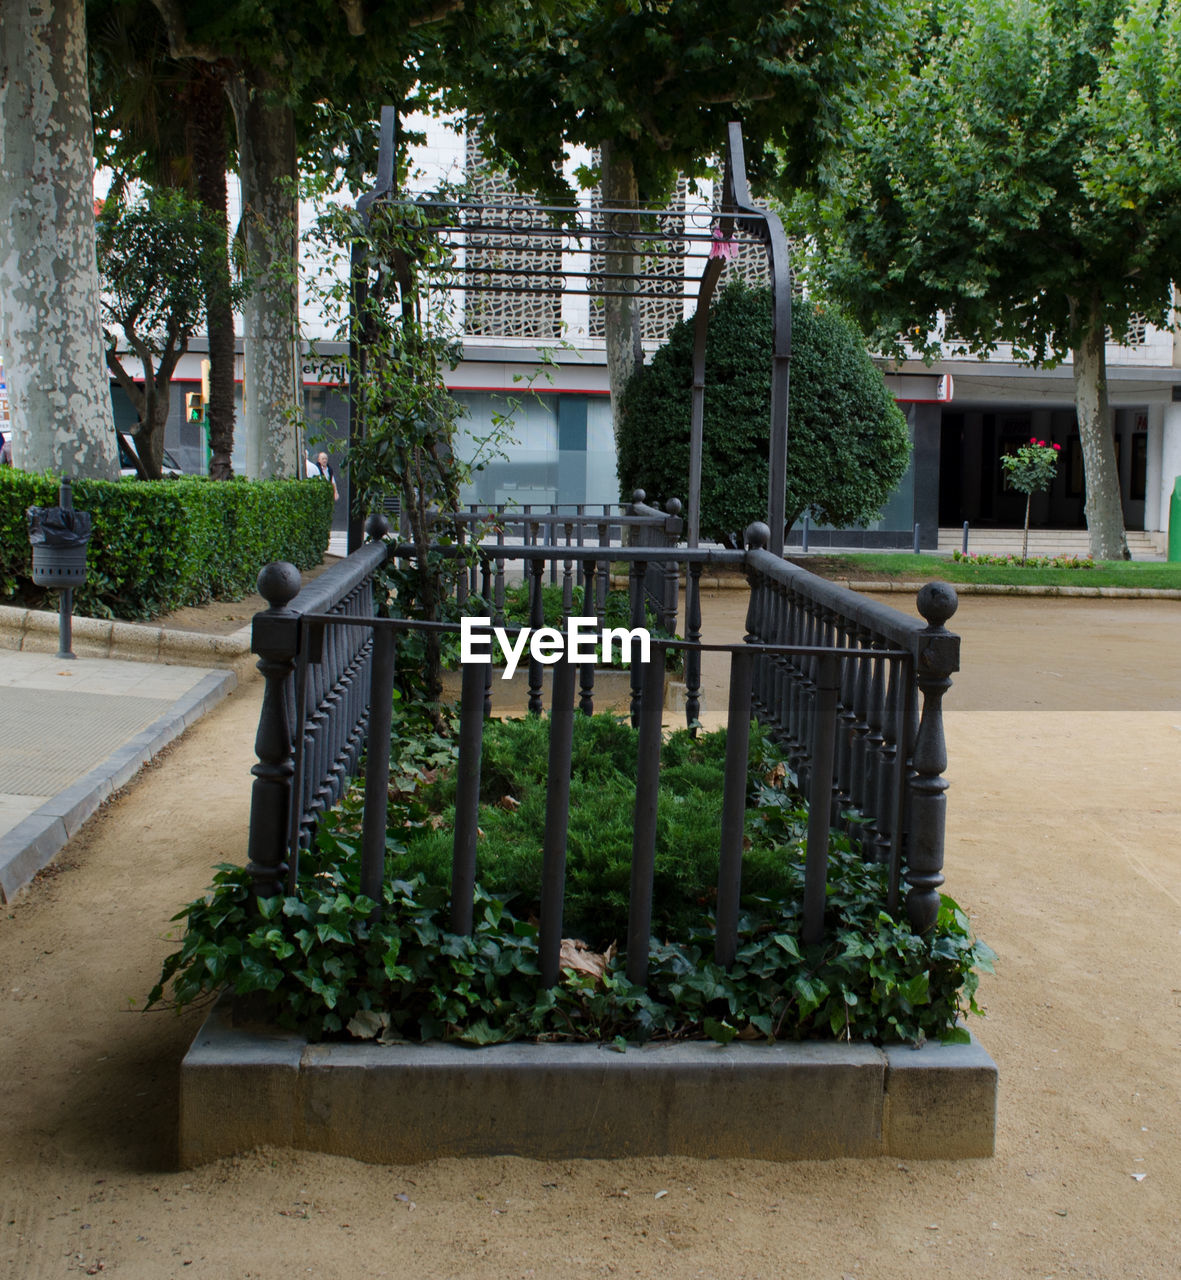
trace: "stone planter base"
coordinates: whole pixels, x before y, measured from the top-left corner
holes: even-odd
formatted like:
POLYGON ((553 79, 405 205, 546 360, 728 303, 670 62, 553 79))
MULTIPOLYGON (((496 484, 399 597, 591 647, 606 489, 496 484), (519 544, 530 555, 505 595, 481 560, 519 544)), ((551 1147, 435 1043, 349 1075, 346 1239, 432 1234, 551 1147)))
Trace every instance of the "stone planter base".
POLYGON ((374 1163, 413 1163, 438 1157, 512 1155, 543 1159, 668 1155, 783 1160, 853 1157, 968 1158, 994 1154, 998 1069, 981 1045, 908 1047, 808 1042, 777 1045, 681 1043, 617 1051, 599 1046, 518 1044, 475 1049, 449 1045, 319 1045, 269 1028, 235 1026, 227 999, 214 1008, 181 1066, 179 1153, 182 1168, 265 1145, 336 1154, 374 1163))

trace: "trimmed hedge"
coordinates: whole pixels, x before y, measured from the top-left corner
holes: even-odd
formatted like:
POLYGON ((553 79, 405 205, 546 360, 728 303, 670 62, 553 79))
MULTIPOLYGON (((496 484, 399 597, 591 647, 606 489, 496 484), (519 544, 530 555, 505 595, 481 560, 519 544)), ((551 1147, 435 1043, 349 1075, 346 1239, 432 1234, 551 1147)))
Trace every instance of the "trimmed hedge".
MULTIPOLYGON (((328 544, 333 503, 331 486, 325 481, 299 480, 213 482, 199 476, 149 482, 77 480, 73 486, 75 507, 92 513, 93 532, 88 551, 86 584, 75 591, 75 611, 84 616, 140 620, 213 599, 236 599, 254 590, 260 567, 273 560, 287 560, 303 570, 318 565, 328 544)), ((0 601, 38 605, 49 594, 32 583, 26 513, 28 506, 57 506, 60 480, 54 475, 29 475, 10 466, 0 468, 0 601)))
MULTIPOLYGON (((840 527, 871 524, 904 476, 910 455, 907 425, 855 328, 839 314, 802 299, 794 299, 785 507, 788 526, 808 509, 814 522, 840 527)), ((737 546, 748 524, 766 519, 772 334, 770 290, 728 285, 711 307, 706 362, 700 527, 703 537, 737 546)), ((639 368, 625 387, 618 453, 618 472, 622 494, 643 487, 650 503, 688 496, 693 327, 692 319, 678 323, 649 365, 639 368)))

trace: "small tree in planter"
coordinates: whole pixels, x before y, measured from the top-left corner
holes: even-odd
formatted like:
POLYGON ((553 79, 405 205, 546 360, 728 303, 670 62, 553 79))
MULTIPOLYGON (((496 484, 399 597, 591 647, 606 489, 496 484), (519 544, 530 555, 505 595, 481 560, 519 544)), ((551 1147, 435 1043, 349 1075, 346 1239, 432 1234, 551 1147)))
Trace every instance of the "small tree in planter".
MULTIPOLYGON (((204 324, 210 294, 206 282, 218 278, 218 267, 226 245, 217 222, 202 205, 177 191, 151 190, 145 199, 126 205, 112 198, 104 202, 97 216, 97 253, 102 285, 105 358, 108 368, 129 398, 139 418, 133 434, 146 479, 161 479, 165 429, 169 412, 172 377, 192 335, 204 324), (142 380, 126 367, 118 346, 118 332, 141 367, 142 380)), ((228 284, 230 305, 240 302, 242 289, 228 284)))
POLYGON ((1030 442, 1019 447, 1015 453, 1001 456, 1001 464, 1012 487, 1027 496, 1022 549, 1022 564, 1027 558, 1031 503, 1033 494, 1048 490, 1056 474, 1060 445, 1056 443, 1050 444, 1031 436, 1030 442))

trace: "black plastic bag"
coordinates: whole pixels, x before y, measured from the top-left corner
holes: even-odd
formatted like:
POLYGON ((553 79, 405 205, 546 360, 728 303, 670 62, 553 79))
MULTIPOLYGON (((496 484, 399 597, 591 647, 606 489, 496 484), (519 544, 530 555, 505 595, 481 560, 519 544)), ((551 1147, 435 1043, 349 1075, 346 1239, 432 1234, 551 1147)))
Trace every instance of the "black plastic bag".
POLYGON ((91 514, 87 511, 64 509, 58 506, 45 508, 34 506, 27 508, 27 515, 30 545, 63 549, 83 547, 89 542, 92 531, 91 514))

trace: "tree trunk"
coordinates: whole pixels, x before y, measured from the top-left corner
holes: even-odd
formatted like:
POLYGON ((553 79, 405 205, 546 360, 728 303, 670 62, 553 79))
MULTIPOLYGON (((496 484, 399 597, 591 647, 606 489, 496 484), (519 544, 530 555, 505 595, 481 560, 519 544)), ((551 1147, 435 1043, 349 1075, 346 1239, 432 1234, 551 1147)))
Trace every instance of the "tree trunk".
POLYGON ((101 333, 93 203, 93 131, 89 107, 86 34, 83 0, 45 0, 40 4, 6 3, 0 18, 0 339, 9 390, 14 465, 29 471, 58 471, 74 477, 116 478, 118 469, 109 380, 105 372, 101 333))
POLYGON ((248 64, 229 81, 228 90, 236 121, 247 251, 252 287, 243 309, 245 366, 244 413, 247 475, 252 478, 295 477, 302 474, 303 462, 296 416, 302 405, 297 382, 297 234, 298 220, 295 128, 292 110, 278 99, 271 76, 248 64))
MULTIPOLYGON (((643 362, 641 316, 641 303, 633 296, 604 298, 604 329, 615 441, 618 450, 622 421, 621 398, 630 377, 643 362)), ((600 147, 602 204, 608 209, 638 209, 638 188, 632 157, 605 141, 600 147)), ((618 291, 636 287, 641 266, 641 255, 636 250, 636 241, 622 238, 607 242, 605 254, 606 289, 618 291)), ((614 224, 621 232, 638 230, 638 217, 615 218, 614 224)))
POLYGON ((1092 559, 1100 560, 1126 560, 1130 558, 1126 540, 1118 473, 1109 418, 1105 358, 1105 328, 1100 304, 1093 300, 1088 304, 1071 303, 1076 336, 1072 349, 1075 397, 1085 480, 1085 515, 1092 559))
POLYGON ((201 203, 217 220, 224 233, 225 245, 215 270, 209 272, 203 282, 206 311, 210 367, 209 400, 206 408, 210 448, 209 475, 216 480, 227 480, 233 476, 232 457, 235 423, 235 336, 228 252, 226 98, 223 79, 217 71, 199 63, 193 67, 190 91, 192 147, 196 193, 201 203))
POLYGON ((134 435, 137 450, 148 479, 161 479, 163 472, 164 435, 170 406, 170 396, 167 387, 161 395, 160 387, 153 385, 152 379, 146 379, 145 384, 148 388, 144 413, 136 428, 134 435))

